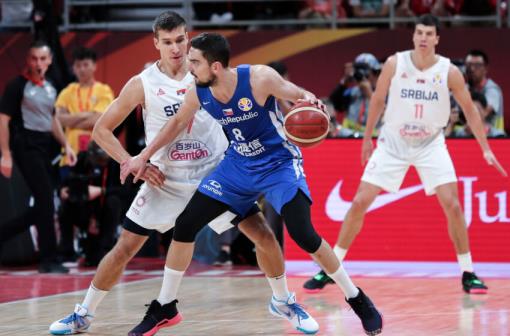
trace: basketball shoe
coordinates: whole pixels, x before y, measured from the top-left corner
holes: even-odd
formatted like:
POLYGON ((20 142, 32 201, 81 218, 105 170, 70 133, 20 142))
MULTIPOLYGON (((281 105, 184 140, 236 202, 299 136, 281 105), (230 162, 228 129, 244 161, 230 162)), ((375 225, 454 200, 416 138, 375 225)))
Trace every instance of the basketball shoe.
POLYGON ((79 304, 76 304, 74 312, 66 317, 60 320, 53 322, 49 328, 49 332, 54 335, 67 335, 80 333, 86 331, 89 327, 93 318, 93 316, 88 313, 87 309, 79 304))
POLYGON ((356 314, 361 320, 362 324, 366 334, 370 336, 378 334, 382 332, 383 324, 383 320, 381 315, 372 302, 364 293, 359 287, 359 293, 356 297, 345 300, 351 307, 356 314))
POLYGON ((466 293, 471 294, 486 294, 488 290, 488 287, 484 284, 482 280, 478 278, 474 272, 463 272, 462 281, 463 289, 466 293))
POLYGON ((312 293, 313 293, 317 292, 321 290, 328 284, 335 284, 334 280, 329 277, 322 269, 319 273, 318 273, 313 277, 304 283, 303 287, 304 287, 305 292, 312 293))
POLYGON ((173 300, 173 301, 162 306, 157 300, 153 300, 150 305, 142 321, 128 333, 128 336, 151 336, 157 333, 160 329, 178 324, 182 320, 182 316, 178 312, 176 306, 178 300, 173 300))
POLYGON ((302 306, 296 302, 295 293, 291 293, 287 299, 288 300, 277 300, 273 295, 269 304, 269 311, 272 315, 289 320, 293 327, 297 330, 303 333, 308 334, 314 334, 318 332, 319 328, 318 323, 314 320, 312 316, 306 312, 302 306))

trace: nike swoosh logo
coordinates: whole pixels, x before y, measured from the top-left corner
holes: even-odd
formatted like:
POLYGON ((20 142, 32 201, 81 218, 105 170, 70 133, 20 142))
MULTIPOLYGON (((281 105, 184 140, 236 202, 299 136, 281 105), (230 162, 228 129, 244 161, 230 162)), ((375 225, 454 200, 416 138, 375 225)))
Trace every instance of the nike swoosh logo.
MULTIPOLYGON (((328 196, 325 206, 326 213, 329 218, 334 221, 343 221, 352 204, 352 202, 347 201, 342 198, 340 192, 343 180, 340 180, 334 187, 328 196)), ((423 185, 420 184, 402 189, 395 193, 388 193, 377 196, 367 211, 368 212, 375 210, 413 194, 423 189, 423 185)))
POLYGON ((207 102, 203 102, 203 105, 206 105, 210 103, 209 101, 207 102))

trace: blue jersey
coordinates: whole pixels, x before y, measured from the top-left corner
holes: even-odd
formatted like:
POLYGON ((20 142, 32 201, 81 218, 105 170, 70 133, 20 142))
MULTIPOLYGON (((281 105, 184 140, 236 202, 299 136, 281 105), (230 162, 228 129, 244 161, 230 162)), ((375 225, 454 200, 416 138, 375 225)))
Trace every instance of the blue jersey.
POLYGON ((301 152, 298 147, 288 141, 283 131, 283 116, 277 107, 276 99, 272 96, 268 98, 263 106, 258 105, 252 94, 250 82, 250 65, 242 65, 237 68, 237 86, 231 99, 225 104, 216 100, 209 88, 197 87, 197 93, 201 106, 215 119, 221 124, 230 141, 230 145, 223 160, 211 174, 202 180, 198 191, 229 205, 232 211, 244 216, 249 210, 260 194, 264 194, 266 198, 279 213, 283 206, 293 198, 300 189, 310 198, 304 175, 301 152))
POLYGON ((258 105, 251 92, 250 79, 250 65, 240 65, 237 69, 238 76, 236 89, 233 96, 229 102, 225 104, 215 99, 209 88, 197 87, 197 95, 203 108, 222 125, 230 141, 230 146, 225 154, 237 160, 243 160, 248 165, 259 165, 274 161, 289 159, 301 159, 301 153, 298 147, 288 141, 283 131, 283 115, 278 109, 275 97, 270 96, 263 106, 258 105))

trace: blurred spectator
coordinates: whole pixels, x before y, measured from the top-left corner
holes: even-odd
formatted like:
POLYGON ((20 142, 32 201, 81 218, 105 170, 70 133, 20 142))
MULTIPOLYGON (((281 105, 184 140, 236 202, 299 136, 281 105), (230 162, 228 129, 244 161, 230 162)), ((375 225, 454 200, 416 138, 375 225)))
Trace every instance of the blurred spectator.
POLYGON ((340 82, 330 95, 330 99, 336 111, 347 113, 342 122, 343 127, 346 128, 341 136, 355 136, 355 132, 361 133, 366 123, 369 102, 379 74, 381 69, 381 65, 374 55, 367 53, 362 53, 356 57, 354 64, 346 62, 344 76, 340 82))
MULTIPOLYGON (((298 15, 299 18, 306 18, 308 19, 313 18, 317 18, 330 19, 332 16, 333 8, 331 0, 307 0, 305 8, 300 11, 298 15)), ((347 16, 345 10, 343 6, 343 0, 337 0, 336 3, 336 10, 337 18, 344 18, 347 16)))
MULTIPOLYGON (((487 114, 487 107, 488 103, 484 95, 478 92, 472 91, 471 96, 476 107, 480 114, 485 130, 487 137, 503 137, 505 136, 504 132, 498 129, 491 125, 490 118, 487 114)), ((472 138, 474 136, 470 128, 466 123, 461 127, 454 128, 452 127, 460 117, 459 114, 450 117, 450 122, 445 131, 445 135, 448 135, 456 137, 468 137, 472 138)))
POLYGON ((16 77, 7 84, 0 105, 0 146, 2 154, 0 165, 2 175, 7 178, 11 177, 13 161, 17 163, 23 176, 33 195, 35 202, 34 210, 35 214, 34 219, 38 232, 38 243, 40 255, 39 273, 67 273, 68 269, 59 264, 56 259, 56 249, 57 245, 54 221, 54 171, 52 163, 59 154, 58 146, 55 146, 55 139, 64 147, 69 164, 73 165, 77 161, 73 150, 66 140, 60 123, 54 112, 54 104, 57 92, 53 85, 44 77, 52 61, 51 49, 46 42, 34 42, 27 53, 27 66, 23 74, 16 77))
POLYGON ((386 17, 389 13, 389 6, 394 2, 391 0, 349 0, 349 4, 352 8, 352 12, 354 17, 363 18, 386 17))
POLYGON ((70 169, 70 173, 64 181, 63 186, 60 191, 62 203, 59 213, 59 218, 61 229, 60 251, 64 261, 74 261, 78 258, 74 248, 74 226, 78 228, 83 238, 80 243, 84 253, 86 266, 96 266, 102 258, 113 246, 115 242, 115 235, 117 227, 120 223, 123 210, 122 205, 122 195, 124 191, 118 178, 118 165, 94 142, 90 142, 87 151, 80 152, 76 165, 70 169))
MULTIPOLYGON (((73 51, 73 70, 79 82, 69 84, 59 95, 55 104, 57 115, 61 123, 66 129, 66 136, 69 143, 75 152, 86 151, 91 137, 91 131, 99 117, 113 100, 114 96, 111 88, 106 84, 96 81, 94 76, 96 69, 96 53, 91 49, 80 47, 73 51)), ((65 161, 62 163, 67 166, 68 162, 65 161)))
POLYGON ((15 1, 1 1, 0 4, 1 22, 5 24, 17 23, 24 22, 30 22, 31 16, 33 9, 33 5, 31 0, 19 0, 15 1))
POLYGON ((504 123, 503 118, 504 114, 503 107, 503 97, 501 89, 492 79, 488 78, 488 70, 489 60, 487 54, 480 50, 471 50, 468 54, 465 61, 466 72, 467 80, 470 90, 478 92, 483 94, 487 101, 487 109, 486 113, 491 120, 491 124, 497 129, 504 131, 504 123))
POLYGON ((396 16, 420 16, 424 14, 432 14, 436 16, 448 16, 458 14, 463 1, 461 0, 401 0, 396 9, 396 16))

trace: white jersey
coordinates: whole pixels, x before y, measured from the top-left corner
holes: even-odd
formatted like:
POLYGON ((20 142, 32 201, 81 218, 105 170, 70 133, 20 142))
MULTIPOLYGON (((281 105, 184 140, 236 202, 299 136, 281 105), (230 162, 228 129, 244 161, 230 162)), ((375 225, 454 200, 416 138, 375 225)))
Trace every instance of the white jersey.
MULTIPOLYGON (((159 150, 151 157, 151 162, 159 167, 169 179, 180 182, 198 183, 203 177, 212 165, 220 161, 228 145, 227 140, 219 124, 204 110, 199 110, 188 127, 170 143, 159 150)), ((188 72, 184 78, 180 81, 172 79, 160 71, 156 63, 143 71, 140 75, 143 84, 145 100, 143 115, 145 125, 146 143, 151 143, 165 123, 177 113, 183 101, 187 88, 193 84, 193 76, 188 72)))
POLYGON ((393 140, 401 141, 413 147, 425 145, 433 141, 447 124, 450 113, 450 97, 448 85, 448 74, 450 66, 450 59, 441 56, 433 66, 424 71, 418 70, 413 63, 411 57, 411 50, 397 53, 397 59, 396 70, 390 85, 388 103, 383 117, 384 123, 382 134, 386 133, 387 136, 398 138, 393 140))

